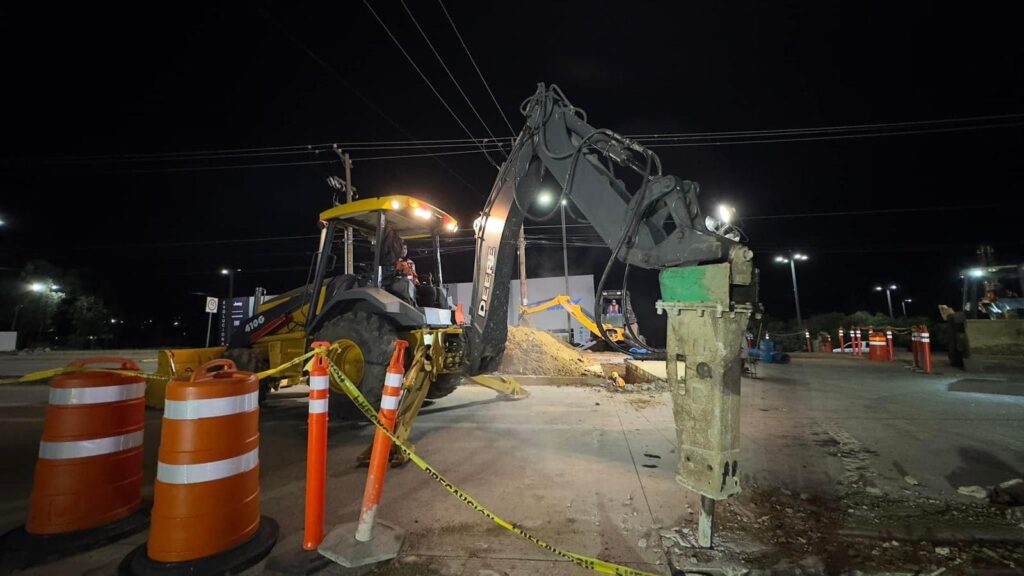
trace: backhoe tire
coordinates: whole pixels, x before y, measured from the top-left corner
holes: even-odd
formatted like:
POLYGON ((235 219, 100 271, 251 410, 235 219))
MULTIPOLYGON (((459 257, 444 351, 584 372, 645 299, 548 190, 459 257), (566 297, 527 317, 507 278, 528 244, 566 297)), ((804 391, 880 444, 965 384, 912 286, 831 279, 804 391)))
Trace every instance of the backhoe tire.
MULTIPOLYGON (((242 371, 257 373, 269 369, 269 361, 261 357, 257 351, 251 348, 235 348, 224 351, 223 358, 233 361, 238 369, 242 371)), ((276 382, 276 378, 265 378, 259 382, 259 403, 262 404, 273 386, 276 382)))
MULTIPOLYGON (((332 353, 331 358, 338 366, 349 377, 372 406, 379 407, 387 368, 394 350, 397 334, 395 327, 387 320, 377 315, 362 311, 351 311, 326 321, 315 334, 313 340, 334 343, 345 340, 356 346, 362 358, 362 374, 356 374, 354 370, 347 370, 340 362, 338 353, 332 353)), ((351 400, 334 388, 333 382, 329 404, 331 416, 347 420, 362 418, 362 414, 351 400)))
POLYGON ((438 399, 449 395, 456 390, 461 382, 463 376, 460 374, 441 374, 435 382, 431 386, 426 396, 427 399, 438 399))

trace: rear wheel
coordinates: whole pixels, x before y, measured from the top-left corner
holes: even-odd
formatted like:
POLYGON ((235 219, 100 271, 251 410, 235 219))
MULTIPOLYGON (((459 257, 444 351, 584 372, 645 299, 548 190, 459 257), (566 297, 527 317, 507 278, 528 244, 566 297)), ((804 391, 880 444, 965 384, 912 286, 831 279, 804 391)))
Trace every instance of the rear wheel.
MULTIPOLYGON (((387 367, 390 361, 397 335, 396 329, 391 323, 377 315, 361 311, 351 311, 326 321, 315 334, 314 341, 325 341, 339 346, 329 354, 330 360, 353 382, 371 405, 379 407, 387 367)), ((332 381, 331 388, 333 393, 329 403, 332 416, 349 420, 362 414, 332 381)))
POLYGON ((440 374, 437 379, 430 387, 426 396, 427 399, 438 399, 449 395, 457 389, 462 379, 462 374, 440 374))

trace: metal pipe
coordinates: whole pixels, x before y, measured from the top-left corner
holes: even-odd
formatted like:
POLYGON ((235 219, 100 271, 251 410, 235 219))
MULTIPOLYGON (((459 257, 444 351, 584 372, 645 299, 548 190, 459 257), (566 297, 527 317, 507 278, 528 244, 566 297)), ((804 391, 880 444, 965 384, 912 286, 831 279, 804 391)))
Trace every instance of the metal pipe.
MULTIPOLYGON (((569 284, 566 231, 565 214, 565 200, 560 201, 561 219, 561 228, 563 244, 563 266, 565 290, 566 295, 571 299, 572 296, 570 292, 569 284)), ((567 330, 570 332, 570 342, 572 339, 572 330, 570 313, 566 311, 567 330)))
MULTIPOLYGON (((354 273, 354 234, 352 226, 345 226, 345 262, 344 273, 350 275, 354 273)), ((346 192, 346 203, 351 203, 353 200, 353 189, 351 177, 351 170, 352 164, 348 153, 341 154, 345 170, 346 192)))
POLYGON ((308 328, 312 326, 318 314, 319 299, 319 295, 326 273, 327 264, 331 255, 331 248, 336 228, 336 221, 327 222, 326 228, 322 230, 320 244, 314 277, 310 292, 309 299, 307 316, 305 326, 308 328))

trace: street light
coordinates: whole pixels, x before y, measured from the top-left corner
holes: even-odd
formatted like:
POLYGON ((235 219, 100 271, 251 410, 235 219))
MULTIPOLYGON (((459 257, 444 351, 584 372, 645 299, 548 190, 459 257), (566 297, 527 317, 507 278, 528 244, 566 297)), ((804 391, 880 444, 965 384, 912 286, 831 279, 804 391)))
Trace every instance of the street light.
POLYGON ((897 289, 897 284, 890 284, 884 287, 880 285, 875 285, 875 291, 880 292, 884 290, 886 294, 889 312, 890 319, 894 321, 894 315, 892 301, 891 296, 891 292, 897 289))
POLYGON ((791 270, 792 282, 796 315, 799 328, 803 327, 798 294, 798 287, 795 264, 796 261, 804 261, 808 260, 808 256, 801 253, 791 253, 788 257, 779 255, 775 257, 775 263, 789 263, 791 270))
POLYGON ((550 205, 553 200, 553 195, 550 191, 544 190, 539 193, 537 197, 537 201, 538 205, 542 207, 546 207, 550 205))
POLYGON ((904 299, 903 298, 901 302, 902 306, 903 314, 905 318, 908 316, 906 307, 907 303, 912 303, 913 301, 912 299, 908 298, 904 299))
POLYGON ((29 290, 33 292, 40 293, 44 291, 47 287, 42 283, 38 282, 34 282, 29 285, 29 290))
POLYGON ((228 296, 229 306, 231 301, 233 297, 234 283, 234 279, 235 273, 242 270, 238 268, 222 268, 219 273, 222 275, 228 276, 228 296))

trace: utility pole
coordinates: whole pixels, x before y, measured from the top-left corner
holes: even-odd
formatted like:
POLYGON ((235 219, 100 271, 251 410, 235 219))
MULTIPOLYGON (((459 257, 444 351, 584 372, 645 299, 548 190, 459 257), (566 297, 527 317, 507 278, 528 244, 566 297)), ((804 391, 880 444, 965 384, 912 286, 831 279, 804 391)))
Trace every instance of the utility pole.
MULTIPOLYGON (((352 226, 346 226, 344 238, 345 252, 345 258, 344 273, 350 275, 354 273, 353 230, 352 226)), ((353 189, 351 175, 351 160, 349 154, 337 151, 342 160, 345 172, 345 183, 346 203, 351 203, 353 200, 353 189)))
MULTIPOLYGON (((525 248, 526 246, 524 228, 525 227, 521 226, 518 239, 519 276, 520 298, 522 307, 528 305, 527 287, 526 260, 525 248)), ((520 321, 522 318, 522 314, 520 314, 520 321)))

